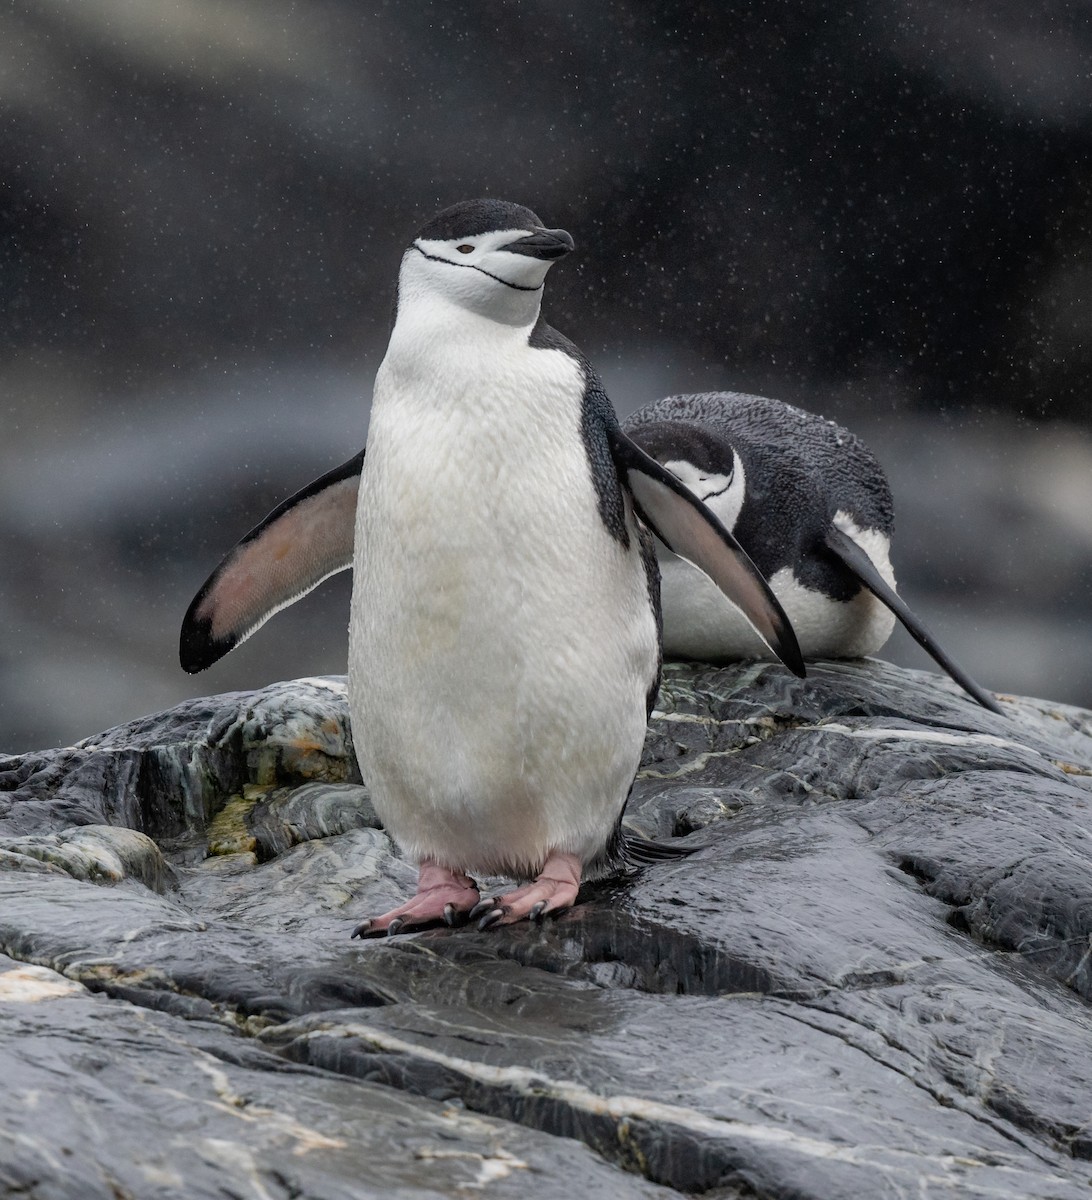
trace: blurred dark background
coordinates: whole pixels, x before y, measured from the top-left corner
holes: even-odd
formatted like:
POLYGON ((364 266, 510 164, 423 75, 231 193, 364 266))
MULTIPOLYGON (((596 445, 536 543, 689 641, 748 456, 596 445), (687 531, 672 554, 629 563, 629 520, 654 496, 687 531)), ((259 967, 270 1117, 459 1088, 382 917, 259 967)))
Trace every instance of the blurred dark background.
MULTIPOLYGON (((176 665, 177 626, 191 596, 222 553, 276 501, 354 452, 364 440, 372 376, 383 351, 399 255, 419 224, 441 206, 481 194, 518 200, 574 234, 580 252, 550 276, 546 313, 589 353, 621 412, 672 391, 736 388, 780 396, 844 422, 867 439, 890 470, 899 518, 893 553, 902 591, 983 684, 1092 706, 1092 406, 1084 389, 1092 355, 1092 30, 1085 5, 876 0, 787 4, 361 3, 333 0, 18 0, 0 10, 0 298, 0 751, 65 742, 190 695, 345 669, 348 575, 284 613, 208 675, 190 679, 176 665)), ((929 664, 903 636, 886 651, 899 662, 929 664)))

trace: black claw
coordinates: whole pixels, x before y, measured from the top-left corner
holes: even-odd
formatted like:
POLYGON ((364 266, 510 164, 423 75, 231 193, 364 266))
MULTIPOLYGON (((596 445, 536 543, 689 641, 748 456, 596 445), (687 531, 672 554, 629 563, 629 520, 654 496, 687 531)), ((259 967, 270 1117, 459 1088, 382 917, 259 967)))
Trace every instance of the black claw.
POLYGON ((388 936, 394 936, 398 934, 406 924, 406 919, 398 917, 393 919, 388 925, 386 931, 388 936))
POLYGON ((452 903, 448 903, 444 908, 443 913, 444 920, 449 927, 456 928, 464 924, 467 918, 465 912, 456 909, 452 903))
POLYGON ((484 931, 489 929, 498 923, 504 915, 504 910, 498 907, 492 909, 481 917, 477 927, 479 931, 484 931))
POLYGON ((545 899, 535 904, 528 914, 529 921, 536 923, 541 923, 546 911, 547 903, 545 899))
POLYGON ((387 932, 385 929, 379 929, 373 928, 373 921, 369 919, 360 923, 352 932, 351 937, 366 940, 377 939, 385 936, 387 932))
POLYGON ((473 921, 481 917, 488 912, 497 907, 497 897, 487 897, 480 900, 470 911, 468 915, 468 920, 473 921))

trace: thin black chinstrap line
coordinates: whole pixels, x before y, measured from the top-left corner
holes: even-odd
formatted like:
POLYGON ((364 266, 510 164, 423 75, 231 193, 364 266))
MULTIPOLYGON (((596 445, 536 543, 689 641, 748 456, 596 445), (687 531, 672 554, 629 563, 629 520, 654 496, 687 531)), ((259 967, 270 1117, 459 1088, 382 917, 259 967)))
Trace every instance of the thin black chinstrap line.
POLYGON ((721 489, 717 491, 709 493, 701 498, 703 503, 707 503, 711 499, 721 495, 731 487, 733 481, 730 476, 728 483, 721 489))
POLYGON ((543 284, 534 287, 530 287, 514 284, 473 264, 456 262, 437 255, 431 255, 424 251, 421 247, 414 243, 413 247, 427 259, 462 268, 473 269, 496 281, 516 290, 531 292, 542 290, 543 284))

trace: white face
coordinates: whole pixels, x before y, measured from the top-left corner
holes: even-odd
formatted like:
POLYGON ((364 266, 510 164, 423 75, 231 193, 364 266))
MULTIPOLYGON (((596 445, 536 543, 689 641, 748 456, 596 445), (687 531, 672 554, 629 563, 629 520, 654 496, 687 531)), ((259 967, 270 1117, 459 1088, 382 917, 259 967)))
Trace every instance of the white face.
POLYGON ((744 501, 746 481, 743 465, 737 453, 733 449, 731 473, 721 474, 701 470, 691 462, 684 460, 665 461, 663 466, 677 477, 689 490, 707 505, 730 532, 734 530, 744 501))
POLYGON ((537 318, 544 280, 553 260, 504 249, 506 245, 534 235, 526 229, 509 229, 449 240, 417 239, 406 253, 400 278, 400 301, 442 297, 454 304, 503 323, 513 325, 533 324, 537 318))

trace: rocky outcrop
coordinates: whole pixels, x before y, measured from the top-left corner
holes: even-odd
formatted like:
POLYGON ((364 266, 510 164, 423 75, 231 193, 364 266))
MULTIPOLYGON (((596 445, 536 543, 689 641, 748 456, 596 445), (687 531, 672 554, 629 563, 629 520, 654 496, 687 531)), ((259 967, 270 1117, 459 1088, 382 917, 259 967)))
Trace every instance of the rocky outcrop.
POLYGON ((965 700, 943 679, 871 663, 815 665, 802 683, 772 665, 668 666, 629 811, 636 829, 698 848, 691 857, 586 887, 577 907, 542 927, 434 930, 374 943, 349 941, 357 919, 404 896, 415 877, 379 827, 355 768, 341 680, 309 680, 195 701, 67 748, 0 760, 0 1195, 342 1197, 409 1195, 649 1196, 681 1192, 726 1197, 1078 1197, 1092 1194, 1092 869, 1092 714, 1033 701, 1005 699, 1003 719, 965 700))

